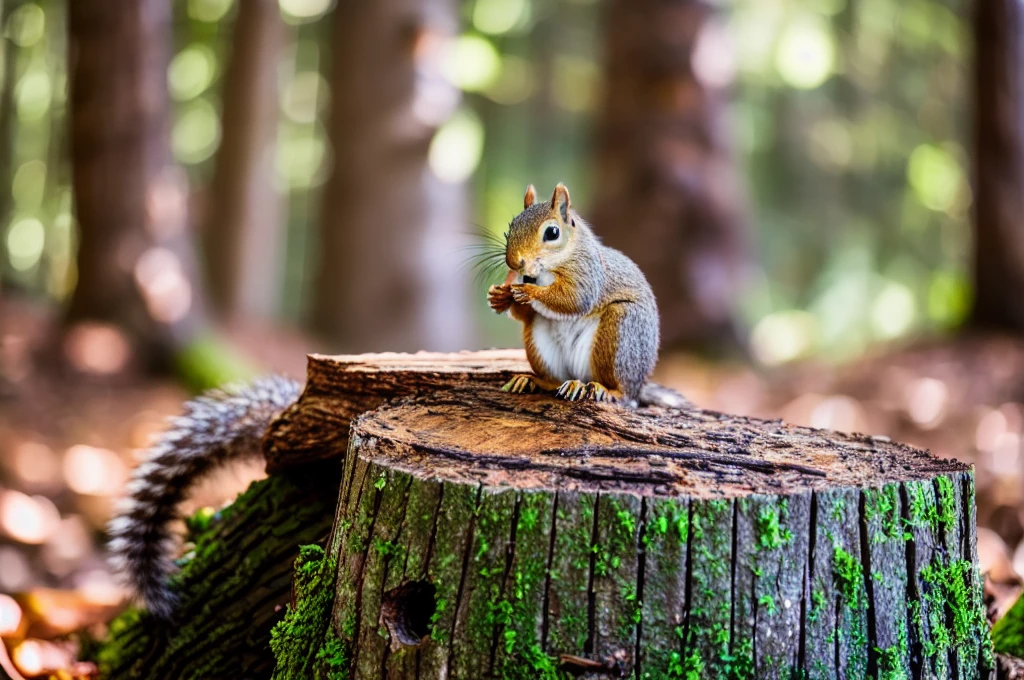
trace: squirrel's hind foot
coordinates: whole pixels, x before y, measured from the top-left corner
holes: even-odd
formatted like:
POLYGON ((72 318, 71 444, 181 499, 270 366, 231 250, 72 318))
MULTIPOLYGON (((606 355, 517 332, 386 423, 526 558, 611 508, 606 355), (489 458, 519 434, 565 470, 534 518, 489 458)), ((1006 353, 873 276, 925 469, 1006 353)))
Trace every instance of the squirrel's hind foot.
POLYGON ((526 374, 517 374, 501 388, 503 392, 509 392, 515 394, 531 393, 536 392, 539 387, 533 376, 526 374))
POLYGON ((592 381, 587 383, 577 380, 566 380, 556 391, 555 396, 568 401, 579 401, 590 400, 598 402, 618 402, 622 395, 620 391, 607 388, 600 383, 592 381))
POLYGON ((592 381, 587 384, 588 391, 588 396, 595 401, 600 402, 610 402, 615 403, 621 401, 622 397, 621 391, 607 388, 600 383, 592 381))

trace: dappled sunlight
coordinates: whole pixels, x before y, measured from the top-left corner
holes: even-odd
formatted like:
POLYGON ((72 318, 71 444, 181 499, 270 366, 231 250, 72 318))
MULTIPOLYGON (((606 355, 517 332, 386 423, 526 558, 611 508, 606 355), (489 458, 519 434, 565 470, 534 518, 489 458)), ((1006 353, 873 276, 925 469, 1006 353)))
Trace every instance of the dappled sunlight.
POLYGON ((908 385, 906 391, 906 409, 909 416, 916 425, 923 429, 932 429, 940 425, 946 414, 949 403, 949 391, 947 385, 943 381, 932 378, 919 378, 908 385))
POLYGON ((10 537, 19 542, 35 545, 44 543, 58 528, 60 517, 58 510, 51 500, 41 495, 30 496, 15 490, 0 491, 0 527, 10 537))
POLYGON ((127 479, 128 471, 122 459, 116 454, 108 449, 82 445, 75 445, 67 450, 64 456, 63 467, 66 484, 73 492, 89 495, 111 496, 119 492, 127 479))
POLYGON ((34 490, 46 490, 53 491, 59 484, 60 464, 57 454, 46 444, 29 440, 25 440, 14 446, 10 460, 8 464, 23 485, 34 490))
POLYGON ((64 354, 71 366, 81 372, 102 375, 114 374, 124 369, 131 359, 131 347, 124 331, 110 324, 84 322, 72 326, 67 332, 64 339, 64 354))
POLYGON ((454 184, 462 182, 469 178, 480 162, 484 144, 484 130, 479 117, 467 110, 459 113, 442 126, 434 136, 429 147, 428 158, 429 166, 436 176, 443 181, 454 184))
POLYGON ((152 317, 162 323, 172 323, 183 319, 189 311, 192 303, 192 293, 191 284, 185 274, 181 260, 176 254, 164 248, 152 247, 139 257, 134 268, 134 276, 146 303, 147 308, 152 317))

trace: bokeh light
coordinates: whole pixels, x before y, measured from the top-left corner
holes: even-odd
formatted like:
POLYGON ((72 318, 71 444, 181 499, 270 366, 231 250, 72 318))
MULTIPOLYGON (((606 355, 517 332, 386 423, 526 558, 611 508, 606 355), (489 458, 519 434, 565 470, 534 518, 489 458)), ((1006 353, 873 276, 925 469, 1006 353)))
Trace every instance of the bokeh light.
POLYGON ((21 624, 22 616, 21 606, 9 595, 0 594, 0 636, 9 636, 15 633, 21 624))
POLYGON ((212 83, 216 75, 217 61, 212 49, 204 44, 192 44, 180 51, 173 59, 168 69, 168 82, 171 94, 176 100, 185 101, 195 98, 204 92, 212 83))
POLYGON ((780 35, 776 54, 775 65, 779 75, 788 85, 800 89, 812 89, 821 85, 831 74, 835 59, 835 49, 834 40, 827 24, 820 19, 812 16, 803 16, 793 20, 780 35))
POLYGON ((43 252, 45 241, 45 230, 42 223, 36 218, 30 217, 21 219, 11 224, 8 229, 6 241, 7 251, 11 265, 15 270, 24 271, 34 267, 38 262, 43 252))
POLYGON ((528 24, 531 16, 531 0, 477 0, 473 6, 472 19, 473 26, 480 32, 492 35, 502 35, 528 24))
POLYGON ((64 456, 63 467, 65 480, 69 488, 78 493, 86 495, 111 496, 119 492, 127 479, 127 469, 121 458, 111 450, 85 445, 77 445, 68 449, 64 456))
POLYGON ((60 516, 52 501, 42 496, 30 496, 15 490, 0 491, 0 528, 12 538, 23 543, 38 544, 45 542, 56 529, 59 523, 60 516))
POLYGON ((915 195, 924 206, 932 210, 948 212, 955 202, 964 180, 963 173, 959 164, 950 153, 940 146, 931 144, 924 144, 915 148, 908 159, 907 176, 915 195))
POLYGON ((188 0, 187 9, 189 16, 198 21, 211 23, 219 21, 230 11, 234 3, 234 0, 188 0))
POLYGON ((279 0, 281 10, 286 21, 293 23, 303 23, 315 20, 327 13, 332 7, 334 3, 333 0, 279 0))
POLYGON ((482 91, 493 85, 501 75, 502 57, 491 41, 483 36, 468 34, 457 37, 450 45, 443 67, 444 74, 456 86, 467 91, 482 91))
POLYGON ((281 93, 281 107, 284 114, 293 122, 301 124, 311 124, 315 122, 320 109, 327 100, 326 94, 329 90, 329 86, 323 76, 313 70, 297 72, 281 93))
POLYGON ((42 8, 34 2, 25 2, 12 10, 8 19, 8 37, 18 46, 24 48, 32 47, 44 37, 46 28, 46 17, 42 8))
POLYGON ((791 361, 807 354, 814 346, 816 334, 816 323, 812 314, 799 310, 787 310, 767 315, 757 323, 752 333, 751 340, 752 350, 760 361, 768 365, 776 365, 791 361))
POLYGON ((199 163, 211 157, 216 150, 220 139, 220 121, 218 113, 211 102, 205 99, 196 99, 186 106, 175 122, 172 133, 172 145, 176 158, 187 164, 199 163))
POLYGON ((59 463, 57 455, 50 447, 43 443, 26 439, 13 448, 11 467, 23 485, 33 488, 52 488, 59 483, 59 463))
POLYGON ((438 178, 448 183, 459 183, 469 178, 479 164, 482 155, 484 143, 484 132, 483 125, 478 116, 469 110, 462 110, 438 130, 431 142, 428 153, 428 162, 431 169, 438 178))
POLYGON ((51 104, 53 91, 51 75, 47 71, 41 70, 35 70, 26 74, 17 84, 15 94, 18 117, 25 121, 33 121, 42 117, 48 110, 51 104))
POLYGON ((131 357, 131 347, 123 330, 113 325, 94 322, 82 322, 72 326, 65 335, 64 344, 64 353, 71 366, 77 371, 99 375, 112 375, 124 369, 131 357))
POLYGON ((185 317, 192 305, 192 293, 191 284, 182 268, 181 260, 175 253, 164 248, 154 247, 149 249, 138 258, 134 272, 136 281, 141 291, 149 313, 160 323, 173 323, 185 317))

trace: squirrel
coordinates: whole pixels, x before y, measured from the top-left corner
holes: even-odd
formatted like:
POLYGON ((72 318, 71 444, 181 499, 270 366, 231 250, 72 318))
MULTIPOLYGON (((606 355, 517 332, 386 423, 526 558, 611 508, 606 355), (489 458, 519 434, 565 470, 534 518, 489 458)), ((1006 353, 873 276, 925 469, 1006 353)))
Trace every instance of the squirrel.
MULTIPOLYGON (((641 271, 626 256, 601 244, 588 225, 571 209, 568 190, 561 183, 554 191, 550 204, 536 204, 534 187, 528 187, 522 213, 514 219, 506 239, 505 262, 511 271, 505 284, 489 288, 490 307, 523 322, 527 355, 534 375, 517 375, 502 388, 514 393, 549 389, 564 399, 627 400, 635 402, 654 367, 658 349, 658 313, 654 296, 641 271)), ((153 443, 146 460, 135 469, 108 529, 111 564, 156 618, 171 619, 177 599, 167 584, 174 567, 172 521, 178 518, 177 507, 200 477, 229 461, 259 454, 262 438, 271 421, 298 400, 301 388, 298 382, 279 376, 267 376, 247 384, 211 391, 186 403, 183 414, 171 420, 169 428, 153 443)), ((653 394, 645 398, 677 406, 681 397, 653 394)))
POLYGON ((602 244, 589 225, 572 209, 568 188, 559 182, 547 203, 537 203, 534 185, 527 186, 523 211, 513 219, 505 236, 505 263, 510 271, 504 283, 488 288, 488 304, 496 313, 505 313, 523 324, 523 341, 533 375, 517 374, 501 389, 514 393, 544 391, 566 400, 624 401, 634 406, 655 366, 659 348, 659 315, 654 293, 639 267, 623 253, 602 244))
POLYGON ((166 583, 175 566, 171 557, 174 542, 169 522, 177 518, 177 507, 195 483, 206 474, 225 462, 259 454, 262 438, 271 421, 298 399, 301 389, 298 383, 280 376, 267 376, 249 383, 211 391, 186 403, 183 415, 171 419, 169 427, 149 449, 147 460, 136 467, 126 488, 128 494, 118 505, 108 527, 110 563, 155 617, 171 619, 177 599, 166 583))

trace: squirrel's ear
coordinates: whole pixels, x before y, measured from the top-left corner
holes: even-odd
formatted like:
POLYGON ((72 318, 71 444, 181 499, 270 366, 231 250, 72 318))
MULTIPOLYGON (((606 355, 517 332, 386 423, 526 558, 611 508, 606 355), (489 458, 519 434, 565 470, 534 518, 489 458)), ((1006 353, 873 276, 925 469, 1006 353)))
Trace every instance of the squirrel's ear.
POLYGON ((536 199, 536 191, 534 186, 531 184, 527 186, 524 198, 524 209, 531 207, 534 203, 536 199))
POLYGON ((559 183, 554 190, 551 200, 551 209, 558 212, 564 222, 569 222, 569 210, 571 206, 569 193, 564 184, 559 183))

